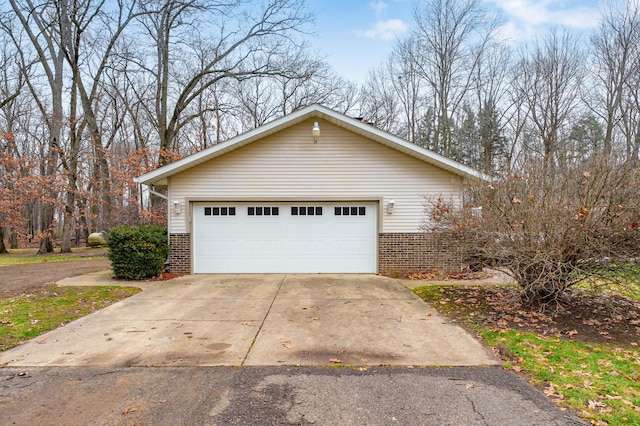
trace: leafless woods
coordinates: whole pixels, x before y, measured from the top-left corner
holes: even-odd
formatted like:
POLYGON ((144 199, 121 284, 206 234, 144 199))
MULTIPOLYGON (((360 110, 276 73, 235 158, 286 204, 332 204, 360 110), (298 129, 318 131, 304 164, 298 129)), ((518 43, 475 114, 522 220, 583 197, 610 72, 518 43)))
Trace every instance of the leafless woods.
POLYGON ((599 27, 581 34, 559 27, 518 46, 503 37, 501 16, 480 0, 425 0, 418 3, 409 35, 396 41, 392 54, 362 82, 351 82, 337 75, 320 53, 309 48, 313 16, 302 0, 39 0, 7 0, 0 5, 0 250, 29 240, 43 251, 51 251, 54 237, 66 252, 87 233, 115 225, 163 221, 164 202, 141 192, 131 177, 223 141, 311 103, 321 103, 340 112, 367 119, 376 126, 495 176, 542 157, 559 168, 576 169, 596 155, 637 161, 640 148, 640 10, 638 1, 611 1, 603 6, 599 27))

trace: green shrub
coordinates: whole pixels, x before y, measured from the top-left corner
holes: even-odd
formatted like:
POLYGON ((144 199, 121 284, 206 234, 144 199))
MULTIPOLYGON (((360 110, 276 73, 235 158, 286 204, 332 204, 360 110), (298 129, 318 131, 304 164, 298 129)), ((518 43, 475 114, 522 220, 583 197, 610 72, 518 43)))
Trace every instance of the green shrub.
POLYGON ((156 276, 160 274, 169 251, 166 228, 155 226, 141 226, 137 227, 121 226, 110 229, 107 237, 108 257, 111 262, 113 271, 117 278, 133 280, 156 276))

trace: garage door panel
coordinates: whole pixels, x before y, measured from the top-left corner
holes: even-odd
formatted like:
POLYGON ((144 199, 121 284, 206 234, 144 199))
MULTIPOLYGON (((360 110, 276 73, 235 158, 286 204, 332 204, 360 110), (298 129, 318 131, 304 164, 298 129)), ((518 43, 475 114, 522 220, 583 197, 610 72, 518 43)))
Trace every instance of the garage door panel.
POLYGON ((359 273, 376 272, 376 203, 309 203, 235 204, 197 203, 193 209, 194 273, 311 273, 324 272, 328 273, 347 272, 359 273), (213 215, 214 212, 222 213, 221 207, 233 207, 235 215, 213 215))

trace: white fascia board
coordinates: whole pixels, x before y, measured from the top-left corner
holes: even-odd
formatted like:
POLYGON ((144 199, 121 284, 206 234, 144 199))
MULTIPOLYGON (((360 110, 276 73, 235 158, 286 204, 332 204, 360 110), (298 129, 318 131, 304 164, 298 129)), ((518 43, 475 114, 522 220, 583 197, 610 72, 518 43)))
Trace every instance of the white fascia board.
POLYGON ((209 148, 135 178, 134 182, 149 185, 156 184, 160 186, 165 186, 170 176, 212 159, 296 124, 310 117, 316 117, 326 119, 334 124, 378 142, 387 146, 458 175, 475 180, 489 180, 489 177, 478 171, 400 138, 361 121, 347 116, 320 105, 314 104, 299 110, 209 148))
POLYGON ((148 185, 155 184, 165 184, 168 177, 231 151, 281 130, 305 119, 314 105, 297 111, 286 116, 241 134, 237 136, 174 162, 150 172, 134 178, 134 182, 148 185))
POLYGON ((481 180, 488 181, 490 177, 470 167, 464 165, 455 161, 384 131, 374 126, 363 122, 359 120, 348 117, 325 108, 323 113, 332 118, 333 123, 387 146, 431 164, 439 167, 458 175, 475 180, 481 180))

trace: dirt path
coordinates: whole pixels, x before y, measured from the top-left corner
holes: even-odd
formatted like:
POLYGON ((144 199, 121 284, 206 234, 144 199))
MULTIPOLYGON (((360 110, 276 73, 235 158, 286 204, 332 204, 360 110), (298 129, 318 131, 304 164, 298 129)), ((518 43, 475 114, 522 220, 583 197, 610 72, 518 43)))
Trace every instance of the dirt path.
POLYGON ((48 262, 0 267, 0 297, 12 296, 36 288, 57 282, 65 278, 102 270, 110 269, 110 261, 105 257, 96 259, 86 260, 73 260, 57 262, 48 262))

